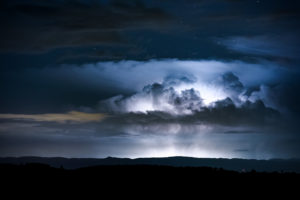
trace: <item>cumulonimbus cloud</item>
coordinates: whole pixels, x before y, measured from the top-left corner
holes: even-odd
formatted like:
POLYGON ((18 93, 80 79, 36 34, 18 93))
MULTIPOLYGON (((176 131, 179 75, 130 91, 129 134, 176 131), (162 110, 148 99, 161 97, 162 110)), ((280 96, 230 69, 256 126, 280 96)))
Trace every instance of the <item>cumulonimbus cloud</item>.
POLYGON ((257 93, 248 90, 240 81, 238 77, 231 72, 222 74, 214 81, 206 84, 198 83, 194 77, 180 76, 169 76, 165 78, 163 82, 146 85, 140 92, 126 97, 120 95, 100 102, 100 109, 113 114, 115 116, 107 120, 112 122, 132 124, 136 123, 140 124, 163 123, 192 123, 205 122, 223 124, 234 124, 238 123, 245 124, 262 124, 274 120, 279 117, 279 112, 272 108, 267 107, 257 93))

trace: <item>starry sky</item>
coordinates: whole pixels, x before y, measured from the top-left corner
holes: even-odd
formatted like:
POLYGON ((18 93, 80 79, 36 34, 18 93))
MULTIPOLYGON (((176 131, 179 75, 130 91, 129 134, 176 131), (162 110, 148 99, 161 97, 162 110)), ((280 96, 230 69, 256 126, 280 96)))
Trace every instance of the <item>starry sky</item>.
POLYGON ((0 156, 90 157, 99 158, 110 156, 135 158, 141 157, 190 156, 195 157, 259 159, 282 158, 300 158, 300 135, 299 131, 300 113, 300 38, 300 2, 296 0, 97 0, 2 0, 0 7, 0 156))

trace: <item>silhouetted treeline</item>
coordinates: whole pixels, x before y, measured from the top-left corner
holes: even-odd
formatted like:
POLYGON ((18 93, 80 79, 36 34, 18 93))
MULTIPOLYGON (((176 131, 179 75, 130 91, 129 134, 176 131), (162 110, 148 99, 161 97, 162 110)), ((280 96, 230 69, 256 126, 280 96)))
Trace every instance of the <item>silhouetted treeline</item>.
POLYGON ((85 167, 103 165, 159 165, 163 166, 186 167, 204 167, 220 168, 228 170, 239 171, 249 171, 254 170, 262 172, 275 172, 273 171, 282 172, 280 171, 289 172, 295 172, 300 173, 300 159, 277 159, 265 160, 243 159, 234 159, 212 158, 203 158, 181 157, 150 158, 138 158, 134 159, 124 158, 116 158, 112 157, 102 158, 70 158, 54 157, 50 158, 46 157, 7 157, 5 158, 0 158, 0 164, 8 163, 13 164, 40 163, 47 164, 53 167, 60 168, 58 167, 62 166, 67 169, 75 169, 85 167))

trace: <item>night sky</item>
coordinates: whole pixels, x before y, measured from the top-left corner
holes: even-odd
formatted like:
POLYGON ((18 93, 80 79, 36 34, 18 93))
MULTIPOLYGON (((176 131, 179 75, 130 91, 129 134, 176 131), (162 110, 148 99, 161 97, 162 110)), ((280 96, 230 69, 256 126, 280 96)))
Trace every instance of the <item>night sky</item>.
POLYGON ((195 157, 260 159, 281 158, 300 158, 300 14, 300 1, 295 0, 44 0, 1 0, 0 8, 0 156, 14 156, 105 157, 109 156, 134 158, 141 157, 189 156, 195 157))

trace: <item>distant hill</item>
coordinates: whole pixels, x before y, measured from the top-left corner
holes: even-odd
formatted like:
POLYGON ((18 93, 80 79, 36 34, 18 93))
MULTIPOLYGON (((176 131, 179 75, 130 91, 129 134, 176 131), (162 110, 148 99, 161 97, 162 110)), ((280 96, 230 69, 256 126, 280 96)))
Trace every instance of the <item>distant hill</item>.
POLYGON ((0 158, 0 164, 19 164, 38 163, 50 165, 52 167, 58 168, 62 167, 66 169, 76 169, 85 167, 115 165, 157 165, 162 166, 185 167, 204 167, 221 168, 226 170, 243 171, 249 171, 254 170, 260 172, 293 172, 300 173, 300 159, 286 159, 288 160, 280 159, 263 160, 241 159, 226 159, 204 158, 182 157, 149 158, 139 158, 135 159, 123 158, 117 158, 109 157, 101 159, 93 158, 68 158, 54 157, 50 158, 46 157, 7 157, 3 158, 0 158))

